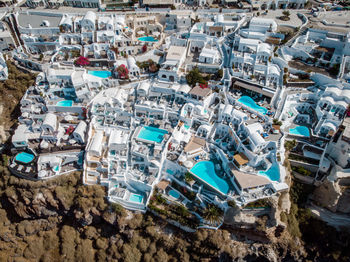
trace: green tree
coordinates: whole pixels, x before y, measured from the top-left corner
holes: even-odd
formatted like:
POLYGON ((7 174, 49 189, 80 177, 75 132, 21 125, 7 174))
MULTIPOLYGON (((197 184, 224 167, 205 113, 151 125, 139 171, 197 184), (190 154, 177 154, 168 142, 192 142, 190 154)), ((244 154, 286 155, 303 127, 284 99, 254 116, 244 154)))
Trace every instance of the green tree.
POLYGON ((209 204, 203 211, 203 218, 211 223, 216 223, 221 221, 223 214, 223 210, 216 206, 217 205, 209 204))
POLYGON ((191 72, 190 70, 186 76, 187 83, 191 86, 194 87, 197 83, 202 84, 206 84, 206 82, 204 78, 197 67, 196 67, 191 70, 191 72))
POLYGON ((193 178, 190 172, 186 172, 185 175, 185 181, 188 183, 194 180, 193 179, 193 178))

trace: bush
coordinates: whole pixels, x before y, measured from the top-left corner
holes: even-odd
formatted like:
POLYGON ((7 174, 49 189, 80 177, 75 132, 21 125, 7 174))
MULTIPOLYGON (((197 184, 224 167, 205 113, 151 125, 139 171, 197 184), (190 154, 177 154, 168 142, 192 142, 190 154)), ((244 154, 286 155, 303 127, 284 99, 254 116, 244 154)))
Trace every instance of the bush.
POLYGON ((301 166, 300 167, 292 166, 292 170, 302 175, 307 176, 313 176, 314 173, 308 170, 301 166))
POLYGON ((334 76, 337 76, 339 73, 340 68, 340 64, 335 64, 329 69, 329 73, 334 76))
POLYGON ((294 139, 291 141, 286 141, 284 145, 284 146, 287 151, 291 151, 297 144, 296 140, 294 139))
POLYGON ((86 66, 90 65, 90 62, 88 58, 86 57, 81 56, 75 60, 74 63, 75 65, 80 66, 86 66))
POLYGON ((282 14, 287 17, 291 16, 290 15, 290 13, 287 9, 286 11, 283 11, 282 14))
POLYGON ((185 181, 188 183, 194 180, 192 174, 190 172, 186 172, 185 175, 185 181))
POLYGON ((121 65, 116 68, 116 72, 118 73, 118 77, 121 79, 129 79, 129 72, 127 67, 123 64, 121 65))
POLYGON ((227 204, 231 207, 236 208, 237 206, 235 201, 234 200, 231 200, 227 201, 227 204))
POLYGON ((112 211, 116 213, 119 216, 124 216, 126 213, 125 209, 119 204, 117 203, 111 203, 110 206, 112 211))
POLYGON ((162 196, 160 194, 156 194, 155 197, 156 203, 158 204, 162 204, 166 203, 166 199, 162 196))
POLYGON ((257 208, 266 207, 270 207, 270 201, 267 199, 259 199, 259 200, 252 202, 248 203, 245 207, 246 208, 257 208))
POLYGON ((279 119, 273 119, 273 123, 274 125, 278 125, 281 126, 282 124, 282 122, 280 121, 277 120, 279 119))

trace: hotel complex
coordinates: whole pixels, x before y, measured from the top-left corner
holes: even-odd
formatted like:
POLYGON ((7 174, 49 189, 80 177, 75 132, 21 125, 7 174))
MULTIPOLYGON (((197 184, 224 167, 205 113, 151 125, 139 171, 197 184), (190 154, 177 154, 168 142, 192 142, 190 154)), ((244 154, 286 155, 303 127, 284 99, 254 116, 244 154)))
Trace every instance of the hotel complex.
MULTIPOLYGON (((106 187, 109 202, 117 203, 130 210, 145 212, 153 205, 155 196, 161 195, 166 201, 184 207, 198 219, 200 226, 216 228, 222 225, 203 219, 200 210, 212 204, 225 211, 234 203, 241 208, 251 202, 277 195, 289 189, 289 171, 285 168, 286 144, 297 143, 291 152, 299 166, 308 160, 315 174, 313 180, 322 183, 331 172, 334 179, 349 177, 348 107, 350 102, 350 33, 345 34, 316 29, 301 29, 292 40, 286 40, 286 35, 279 32, 280 25, 272 18, 253 17, 243 12, 219 13, 199 13, 195 16, 189 9, 179 14, 175 12, 154 14, 130 13, 117 14, 89 11, 83 15, 75 14, 41 13, 28 11, 16 13, 10 19, 16 26, 15 34, 23 43, 11 53, 17 65, 38 72, 34 86, 29 87, 20 103, 21 115, 11 141, 13 157, 9 166, 12 173, 23 178, 35 180, 48 179, 81 170, 83 183, 87 185, 99 184, 106 187), (296 61, 310 66, 339 69, 334 76, 293 67, 291 62, 296 61)), ((1 57, 1 78, 5 80, 8 76, 5 60, 1 57)), ((302 13, 297 15, 304 26, 307 19, 302 13)), ((91 2, 91 7, 100 6, 99 2, 91 2)), ((268 5, 283 5, 278 0, 268 5)), ((304 1, 295 3, 302 8, 304 1)))

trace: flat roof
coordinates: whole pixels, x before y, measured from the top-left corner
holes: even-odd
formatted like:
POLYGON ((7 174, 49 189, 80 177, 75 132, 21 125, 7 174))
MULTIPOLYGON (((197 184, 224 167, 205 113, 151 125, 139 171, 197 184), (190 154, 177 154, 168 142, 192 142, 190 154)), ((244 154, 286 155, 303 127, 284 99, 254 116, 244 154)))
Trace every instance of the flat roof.
POLYGON ((250 90, 264 95, 265 96, 272 98, 274 95, 274 93, 263 90, 264 89, 255 85, 246 83, 239 80, 238 80, 234 82, 234 86, 236 86, 241 88, 250 90))
POLYGON ((205 88, 201 88, 200 86, 196 86, 194 87, 193 87, 191 91, 190 90, 189 94, 193 95, 202 96, 200 97, 205 97, 211 93, 212 91, 209 87, 205 88))
POLYGON ((231 171, 235 178, 237 182, 238 182, 242 189, 247 189, 261 186, 266 185, 271 183, 272 182, 268 179, 262 176, 245 173, 242 172, 237 170, 232 170, 231 168, 231 171))
POLYGON ((170 182, 165 180, 161 180, 156 186, 158 186, 156 187, 162 190, 165 190, 167 188, 170 183, 170 182))
POLYGON ((206 140, 198 137, 192 136, 190 140, 186 145, 184 149, 184 152, 190 152, 195 150, 200 149, 204 146, 205 146, 206 140))
POLYGON ((342 136, 348 139, 350 139, 350 117, 346 117, 343 122, 343 125, 345 128, 343 132, 342 136))
POLYGON ((43 28, 58 27, 60 22, 62 18, 62 16, 47 16, 34 14, 20 13, 17 18, 18 18, 18 22, 20 26, 24 28, 28 28, 29 24, 32 28, 43 28), (49 26, 48 27, 44 26, 41 26, 44 20, 48 21, 49 22, 49 26))
POLYGON ((240 152, 240 153, 234 155, 234 159, 236 160, 239 165, 244 165, 248 163, 249 161, 249 160, 244 153, 240 152))
POLYGON ((180 60, 185 53, 186 51, 186 47, 180 46, 170 46, 167 53, 166 60, 180 60))

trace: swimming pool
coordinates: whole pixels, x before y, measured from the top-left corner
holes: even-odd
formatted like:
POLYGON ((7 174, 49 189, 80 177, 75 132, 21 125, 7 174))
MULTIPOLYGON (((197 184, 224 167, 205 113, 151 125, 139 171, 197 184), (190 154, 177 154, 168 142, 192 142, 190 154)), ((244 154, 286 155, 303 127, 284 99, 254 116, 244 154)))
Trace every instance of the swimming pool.
POLYGON ((143 126, 140 130, 139 134, 138 134, 137 138, 140 139, 153 142, 160 143, 163 141, 164 135, 168 133, 168 131, 166 130, 161 129, 149 126, 143 126))
POLYGON ((167 169, 166 172, 171 175, 175 174, 174 173, 174 171, 170 169, 167 169))
POLYGON ((242 97, 238 99, 238 103, 239 102, 248 107, 249 107, 254 110, 264 115, 269 111, 267 109, 256 104, 254 100, 251 97, 247 96, 242 96, 242 97))
POLYGON ((143 196, 138 194, 131 194, 129 200, 129 201, 138 203, 142 203, 143 199, 143 196))
POLYGON ((103 78, 107 78, 111 76, 112 75, 110 71, 88 71, 88 74, 98 77, 103 78))
POLYGON ((293 135, 297 135, 306 137, 310 137, 310 133, 309 129, 305 126, 296 126, 295 128, 289 129, 289 133, 293 135))
POLYGON ((214 163, 210 161, 202 161, 197 163, 192 167, 190 171, 193 175, 201 180, 213 188, 220 192, 224 194, 227 194, 229 190, 229 186, 225 180, 217 176, 216 171, 215 173, 214 163))
POLYGON ((258 174, 261 175, 265 176, 271 180, 272 181, 279 181, 280 178, 280 174, 279 167, 277 163, 274 163, 268 170, 264 171, 259 171, 258 174))
POLYGON ((158 40, 151 36, 146 36, 138 38, 139 41, 148 42, 158 42, 158 40))
POLYGON ((20 152, 22 153, 18 153, 15 157, 15 160, 22 163, 27 164, 33 161, 34 157, 34 155, 26 152, 20 152))
POLYGON ((73 101, 71 100, 61 100, 63 101, 59 101, 56 105, 58 106, 67 107, 71 107, 73 105, 73 101))
POLYGON ((169 195, 176 199, 178 199, 180 196, 180 194, 176 191, 172 189, 172 190, 169 191, 169 195))

